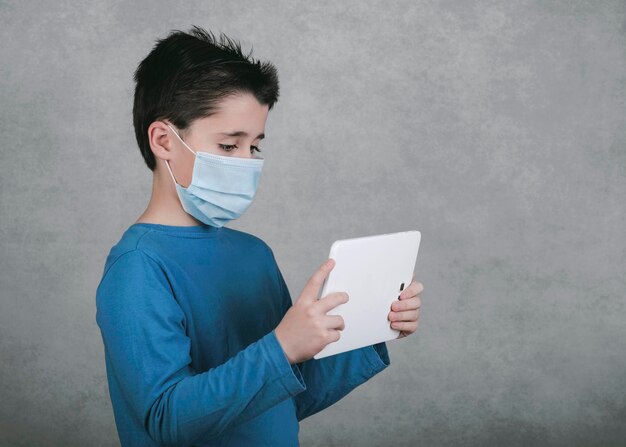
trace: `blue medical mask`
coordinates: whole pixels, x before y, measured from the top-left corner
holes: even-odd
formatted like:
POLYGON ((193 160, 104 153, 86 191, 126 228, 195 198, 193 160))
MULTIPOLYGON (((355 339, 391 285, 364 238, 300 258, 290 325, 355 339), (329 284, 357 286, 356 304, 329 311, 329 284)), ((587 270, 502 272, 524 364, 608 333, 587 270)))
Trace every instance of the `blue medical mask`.
POLYGON ((174 182, 178 196, 183 208, 186 212, 205 224, 220 228, 226 223, 241 216, 251 204, 256 192, 264 161, 262 157, 246 158, 223 156, 206 152, 195 151, 188 146, 174 129, 168 125, 178 138, 195 156, 191 184, 186 188, 177 183, 168 162, 164 160, 174 182))

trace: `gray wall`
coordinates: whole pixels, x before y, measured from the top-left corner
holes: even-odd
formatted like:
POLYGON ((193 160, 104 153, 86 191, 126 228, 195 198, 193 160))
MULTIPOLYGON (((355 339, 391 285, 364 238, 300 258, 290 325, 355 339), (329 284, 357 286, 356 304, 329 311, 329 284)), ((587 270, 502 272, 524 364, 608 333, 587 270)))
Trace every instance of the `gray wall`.
POLYGON ((254 206, 230 227, 256 234, 272 246, 295 299, 335 239, 414 229, 423 231, 415 277, 425 285, 420 325, 414 336, 389 343, 392 366, 335 405, 301 423, 301 445, 579 446, 626 444, 626 6, 623 0, 601 1, 292 2, 288 1, 98 2, 0 1, 0 86, 1 180, 0 445, 113 446, 118 443, 106 382, 102 343, 95 319, 95 292, 108 250, 146 207, 152 179, 137 150, 132 127, 132 72, 160 36, 196 24, 235 37, 258 58, 272 60, 280 70, 281 96, 266 125, 264 176, 254 206))

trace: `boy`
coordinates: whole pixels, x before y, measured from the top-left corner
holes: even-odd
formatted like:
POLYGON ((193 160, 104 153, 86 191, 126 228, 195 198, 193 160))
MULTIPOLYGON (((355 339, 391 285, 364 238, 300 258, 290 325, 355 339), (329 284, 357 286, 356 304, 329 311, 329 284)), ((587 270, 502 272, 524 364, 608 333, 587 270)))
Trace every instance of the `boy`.
MULTIPOLYGON (((212 34, 196 26, 187 33, 177 31, 160 40, 137 68, 133 114, 136 137, 142 155, 153 176, 152 196, 146 209, 109 252, 96 296, 96 320, 102 334, 109 387, 118 432, 122 446, 220 446, 298 446, 299 421, 329 406, 391 364, 385 342, 317 360, 311 358, 327 344, 337 340, 344 327, 342 317, 325 313, 348 299, 346 293, 333 293, 317 301, 318 290, 334 264, 329 258, 310 279, 294 305, 271 248, 252 234, 223 227, 227 222, 240 216, 253 201, 264 160, 257 155, 269 111, 277 100, 279 91, 276 68, 243 55, 239 45, 224 35, 218 43, 212 34)), ((420 284, 413 281, 393 306, 389 317, 398 317, 391 324, 409 335, 417 328, 420 284)))

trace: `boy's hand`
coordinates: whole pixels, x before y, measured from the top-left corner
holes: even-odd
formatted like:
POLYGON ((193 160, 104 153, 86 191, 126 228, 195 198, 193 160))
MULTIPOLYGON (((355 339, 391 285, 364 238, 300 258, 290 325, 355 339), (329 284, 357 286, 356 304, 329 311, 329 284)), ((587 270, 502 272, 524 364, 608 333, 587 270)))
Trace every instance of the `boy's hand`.
POLYGON ((348 294, 344 292, 338 292, 330 293, 318 300, 317 296, 324 281, 335 265, 334 259, 329 258, 310 278, 296 302, 290 307, 275 330, 276 336, 290 363, 298 363, 309 359, 322 350, 326 345, 339 339, 342 331, 345 327, 343 319, 340 315, 327 315, 328 311, 349 300, 348 294))
POLYGON ((400 330, 400 335, 396 338, 402 338, 414 333, 417 329, 421 304, 421 298, 419 295, 423 290, 423 284, 414 280, 408 287, 403 290, 398 300, 392 303, 390 312, 388 318, 391 322, 391 328, 400 330))

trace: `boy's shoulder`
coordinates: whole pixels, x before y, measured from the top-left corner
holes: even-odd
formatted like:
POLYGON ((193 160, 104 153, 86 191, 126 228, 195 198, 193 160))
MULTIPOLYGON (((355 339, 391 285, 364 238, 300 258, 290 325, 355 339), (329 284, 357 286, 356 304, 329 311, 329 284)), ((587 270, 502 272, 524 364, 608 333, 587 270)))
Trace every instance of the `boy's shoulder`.
POLYGON ((111 248, 107 256, 104 266, 103 277, 107 274, 108 271, 115 262, 123 256, 135 252, 141 252, 140 242, 148 235, 150 234, 151 230, 142 226, 132 225, 126 229, 120 238, 111 248))
MULTIPOLYGON (((162 242, 166 238, 168 246, 175 245, 178 240, 182 243, 190 237, 196 237, 200 238, 207 235, 197 229, 175 231, 170 227, 155 225, 143 225, 131 224, 124 232, 116 244, 110 250, 105 263, 103 275, 106 275, 107 270, 122 256, 135 252, 156 260, 160 259, 159 252, 163 246, 162 242)), ((274 254, 270 246, 259 236, 243 231, 225 227, 221 227, 212 235, 244 248, 247 253, 251 254, 264 252, 274 259, 274 254)))

